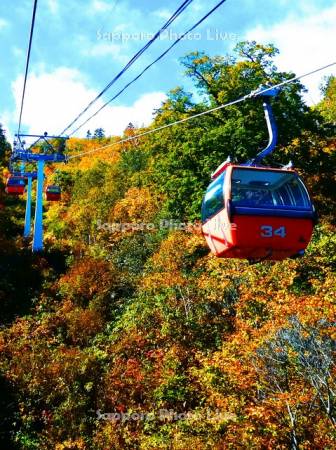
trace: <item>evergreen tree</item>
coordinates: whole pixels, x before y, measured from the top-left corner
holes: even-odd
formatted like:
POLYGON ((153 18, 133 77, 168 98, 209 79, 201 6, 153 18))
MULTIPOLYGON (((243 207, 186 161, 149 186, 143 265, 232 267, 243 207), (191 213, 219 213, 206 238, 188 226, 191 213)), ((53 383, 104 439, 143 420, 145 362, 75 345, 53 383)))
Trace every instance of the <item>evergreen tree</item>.
POLYGON ((105 132, 103 128, 97 128, 94 132, 94 133, 93 137, 100 140, 105 137, 105 132))
POLYGON ((3 128, 2 124, 0 122, 0 164, 3 165, 8 163, 9 155, 10 157, 11 148, 10 144, 7 141, 5 131, 3 128))

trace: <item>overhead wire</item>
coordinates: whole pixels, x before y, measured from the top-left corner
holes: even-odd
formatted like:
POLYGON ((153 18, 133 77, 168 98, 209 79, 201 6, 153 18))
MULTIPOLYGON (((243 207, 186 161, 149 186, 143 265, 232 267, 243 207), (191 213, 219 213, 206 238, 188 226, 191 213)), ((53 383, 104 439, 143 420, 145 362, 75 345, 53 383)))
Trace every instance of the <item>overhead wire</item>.
MULTIPOLYGON (((115 10, 120 0, 115 0, 115 1, 111 8, 110 13, 113 13, 115 10)), ((40 138, 35 141, 29 146, 29 150, 33 148, 34 148, 35 145, 39 142, 40 138)))
POLYGON ((85 156, 111 147, 138 139, 142 137, 189 121, 194 119, 222 109, 231 106, 238 104, 248 99, 253 97, 257 97, 273 89, 279 88, 293 82, 309 76, 333 66, 336 65, 336 61, 326 65, 313 70, 302 75, 296 76, 272 86, 267 87, 267 88, 257 92, 253 91, 246 95, 235 100, 218 106, 196 114, 162 126, 144 132, 100 147, 68 157, 68 161, 69 160, 76 158, 85 156))
POLYGON ((23 88, 21 102, 19 118, 18 126, 18 130, 17 134, 19 135, 21 130, 22 117, 25 97, 26 87, 28 75, 29 68, 32 43, 35 25, 36 12, 37 8, 37 1, 39 0, 34 0, 33 10, 31 23, 30 32, 29 42, 26 63, 23 88))
POLYGON ((106 91, 131 67, 135 62, 160 36, 180 15, 194 0, 184 0, 183 2, 168 20, 154 35, 129 61, 124 67, 105 87, 76 117, 69 125, 65 127, 63 131, 58 134, 62 135, 71 128, 96 101, 103 96, 106 91))
POLYGON ((194 25, 176 39, 173 44, 166 49, 163 53, 150 64, 139 74, 132 80, 128 83, 115 95, 100 108, 73 131, 69 135, 69 137, 76 133, 78 131, 100 112, 107 106, 116 99, 126 90, 141 77, 153 66, 167 55, 183 38, 189 34, 195 29, 223 4, 227 0, 222 0, 213 8, 194 25))

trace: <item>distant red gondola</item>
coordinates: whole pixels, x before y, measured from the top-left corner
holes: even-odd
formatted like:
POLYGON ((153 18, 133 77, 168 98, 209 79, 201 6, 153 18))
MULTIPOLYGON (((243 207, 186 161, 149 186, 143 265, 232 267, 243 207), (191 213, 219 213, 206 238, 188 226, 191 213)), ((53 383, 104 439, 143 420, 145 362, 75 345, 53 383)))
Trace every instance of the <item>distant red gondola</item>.
POLYGON ((45 197, 47 201, 59 201, 61 198, 61 189, 59 186, 55 185, 48 185, 45 190, 45 197))
POLYGON ((7 194, 16 196, 23 195, 25 191, 26 181, 27 180, 23 177, 17 176, 10 176, 7 181, 5 189, 5 191, 7 194))

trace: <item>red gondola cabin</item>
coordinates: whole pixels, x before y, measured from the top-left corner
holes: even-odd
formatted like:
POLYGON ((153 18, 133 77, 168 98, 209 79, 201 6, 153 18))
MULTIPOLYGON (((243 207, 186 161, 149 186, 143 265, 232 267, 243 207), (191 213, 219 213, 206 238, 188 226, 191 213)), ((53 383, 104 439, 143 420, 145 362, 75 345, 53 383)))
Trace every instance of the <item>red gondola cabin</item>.
POLYGON ((213 176, 214 181, 210 184, 203 199, 202 212, 203 233, 208 245, 213 253, 219 257, 246 259, 253 261, 266 259, 277 260, 303 255, 312 235, 316 212, 305 186, 296 172, 289 169, 277 169, 264 167, 240 166, 228 162, 220 167, 213 176))
POLYGON ((5 191, 7 194, 16 196, 23 195, 25 191, 26 181, 27 180, 23 177, 19 176, 10 176, 7 181, 5 189, 5 191))
POLYGON ((47 201, 59 201, 61 197, 61 189, 59 186, 55 185, 48 185, 45 190, 45 196, 47 201))

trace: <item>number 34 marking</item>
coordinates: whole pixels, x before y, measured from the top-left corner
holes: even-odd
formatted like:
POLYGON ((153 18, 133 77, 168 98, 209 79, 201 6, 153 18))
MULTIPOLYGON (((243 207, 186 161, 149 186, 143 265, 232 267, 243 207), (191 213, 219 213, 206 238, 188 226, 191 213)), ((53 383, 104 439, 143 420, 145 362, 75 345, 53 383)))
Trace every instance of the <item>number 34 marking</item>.
POLYGON ((286 229, 284 226, 278 227, 280 228, 275 229, 271 226, 270 226, 265 225, 260 227, 261 231, 260 235, 264 238, 270 238, 276 236, 280 236, 278 237, 285 238, 286 236, 286 229))

